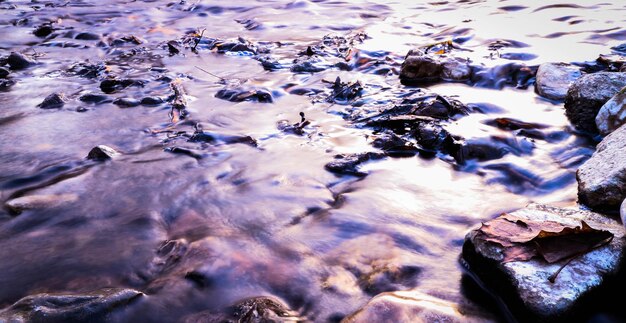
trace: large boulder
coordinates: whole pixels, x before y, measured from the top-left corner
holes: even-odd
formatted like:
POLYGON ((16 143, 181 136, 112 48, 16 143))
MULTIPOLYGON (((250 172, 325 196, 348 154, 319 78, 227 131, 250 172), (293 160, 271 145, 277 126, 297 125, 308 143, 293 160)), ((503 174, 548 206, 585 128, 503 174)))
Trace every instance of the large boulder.
POLYGON ((621 265, 623 261, 625 243, 624 239, 625 229, 618 221, 593 212, 573 209, 565 209, 541 205, 531 205, 525 208, 506 214, 485 223, 467 234, 463 248, 462 262, 468 274, 508 309, 519 322, 547 322, 581 320, 598 311, 597 305, 610 299, 621 278, 621 265), (511 248, 520 246, 514 243, 508 244, 485 233, 495 231, 506 237, 519 237, 518 232, 535 237, 521 246, 531 248, 538 254, 522 259, 519 249, 511 248), (587 245, 582 253, 578 247, 573 255, 567 253, 561 258, 552 258, 554 253, 547 256, 549 252, 571 252, 579 240, 590 241, 595 234, 602 235, 602 243, 587 245), (544 239, 560 239, 551 241, 539 240, 538 236, 544 239), (569 236, 559 235, 568 232, 569 236))
POLYGON ((601 107, 626 85, 626 73, 620 72, 600 72, 585 75, 573 82, 568 91, 565 100, 565 107, 567 117, 578 130, 594 133, 598 132, 595 121, 595 119, 601 107))
POLYGON ((617 129, 625 123, 626 123, 626 87, 624 87, 614 96, 602 106, 595 120, 597 127, 601 135, 605 136, 617 129))
POLYGON ((25 297, 6 309, 0 311, 0 322, 13 322, 17 323, 30 322, 95 322, 106 321, 108 315, 115 309, 124 306, 144 294, 133 289, 113 288, 109 288, 90 293, 80 294, 50 294, 46 293, 33 295, 25 297))
POLYGON ((582 165, 577 171, 578 189, 578 195, 580 202, 585 204, 595 209, 604 210, 617 210, 620 205, 626 196, 626 125, 617 129, 602 140, 596 147, 596 151, 589 160, 582 165))
POLYGON ((570 64, 564 63, 544 63, 539 66, 536 76, 535 89, 540 96, 550 99, 557 100, 561 100, 565 99, 568 89, 573 82, 582 76, 580 68, 570 64))

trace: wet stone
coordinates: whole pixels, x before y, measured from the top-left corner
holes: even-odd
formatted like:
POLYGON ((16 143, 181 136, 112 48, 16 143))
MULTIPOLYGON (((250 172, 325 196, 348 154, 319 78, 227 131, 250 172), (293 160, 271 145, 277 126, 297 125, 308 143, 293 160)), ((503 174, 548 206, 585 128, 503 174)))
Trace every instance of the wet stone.
POLYGON ((620 90, 620 91, 601 107, 595 119, 596 125, 601 135, 606 136, 626 123, 626 86, 620 90))
POLYGON ((571 261, 567 258, 550 264, 542 258, 533 258, 529 260, 504 262, 504 247, 498 243, 479 238, 479 229, 473 230, 467 234, 463 248, 462 262, 468 273, 479 284, 504 302, 518 320, 532 322, 575 321, 578 314, 595 310, 587 305, 613 296, 607 289, 612 287, 611 281, 621 272, 620 263, 623 259, 625 243, 624 237, 625 229, 618 221, 596 213, 573 209, 565 209, 541 205, 532 205, 508 214, 522 220, 544 223, 550 221, 570 227, 581 226, 581 220, 594 229, 608 231, 615 236, 610 242, 592 250, 574 257, 571 261), (548 279, 561 269, 553 283, 548 279))
POLYGON ((330 162, 325 165, 325 169, 333 173, 343 175, 350 175, 359 177, 363 177, 367 175, 367 173, 362 172, 358 169, 361 164, 371 160, 376 160, 384 158, 385 154, 381 153, 371 152, 356 154, 344 155, 336 155, 334 160, 330 162))
POLYGON ((122 108, 127 108, 139 106, 142 103, 139 100, 131 98, 119 98, 115 100, 112 103, 122 108))
POLYGON ((541 96, 550 99, 557 100, 561 100, 565 99, 569 87, 574 81, 582 76, 582 74, 579 68, 573 65, 564 63, 544 63, 539 66, 536 77, 535 90, 541 96))
POLYGON ((271 92, 263 89, 250 89, 238 88, 230 89, 226 88, 218 91, 215 96, 217 98, 233 102, 239 102, 248 101, 264 103, 273 103, 273 98, 271 92))
POLYGON ((88 78, 95 78, 100 77, 104 75, 108 72, 107 66, 103 63, 94 64, 84 63, 78 63, 71 66, 68 71, 73 74, 83 77, 88 78))
POLYGON ((148 106, 156 106, 161 104, 165 101, 162 98, 158 97, 145 97, 140 101, 141 105, 148 106))
POLYGON ((8 77, 9 73, 10 74, 8 70, 4 68, 0 67, 0 79, 4 79, 4 78, 8 77))
POLYGON ((0 90, 6 90, 8 89, 15 84, 15 81, 10 79, 0 79, 0 90))
POLYGON ((37 27, 33 32, 34 35, 41 38, 47 37, 49 35, 54 31, 54 28, 49 24, 44 24, 42 25, 37 27))
POLYGON ((54 93, 49 95, 38 105, 39 108, 44 109, 51 109, 60 108, 65 104, 66 100, 63 94, 58 93, 54 93))
POLYGON ((21 53, 13 52, 8 56, 7 61, 7 63, 9 66, 11 70, 20 70, 25 69, 35 64, 35 62, 21 53))
POLYGON ((88 32, 80 32, 82 33, 78 33, 74 38, 74 39, 81 40, 89 40, 93 41, 96 40, 100 40, 100 35, 88 32))
POLYGON ((608 101, 626 85, 626 73, 614 72, 600 72, 585 75, 573 82, 567 93, 565 100, 565 105, 566 115, 576 129, 594 134, 598 133, 598 131, 595 120, 598 113, 602 106, 608 101))
POLYGON ((595 153, 577 170, 578 190, 579 201, 595 209, 617 211, 620 205, 626 196, 626 125, 619 128, 607 136, 597 145, 595 153))
POLYGON ((96 104, 96 105, 106 103, 112 102, 114 100, 109 97, 105 95, 87 93, 79 97, 79 100, 82 102, 96 104))
POLYGON ((14 304, 4 310, 0 311, 0 321, 21 323, 32 322, 77 322, 98 321, 103 320, 113 311, 127 305, 144 294, 133 289, 109 288, 88 293, 80 294, 58 294, 46 293, 33 295, 22 298, 14 304))
POLYGON ((233 306, 232 317, 237 318, 237 322, 247 323, 278 322, 301 321, 296 312, 293 311, 276 299, 268 297, 257 297, 245 300, 233 306))
POLYGON ((90 160, 101 161, 111 159, 121 154, 114 149, 108 146, 104 145, 99 145, 91 149, 86 158, 90 160))
POLYGON ((437 81, 440 79, 443 69, 443 64, 435 58, 425 55, 419 51, 410 50, 401 66, 400 78, 403 84, 411 84, 428 83, 437 81))
POLYGON ((113 78, 104 80, 100 83, 100 88, 103 92, 108 94, 116 92, 124 89, 130 86, 136 86, 143 87, 146 82, 141 80, 125 79, 117 79, 113 78))

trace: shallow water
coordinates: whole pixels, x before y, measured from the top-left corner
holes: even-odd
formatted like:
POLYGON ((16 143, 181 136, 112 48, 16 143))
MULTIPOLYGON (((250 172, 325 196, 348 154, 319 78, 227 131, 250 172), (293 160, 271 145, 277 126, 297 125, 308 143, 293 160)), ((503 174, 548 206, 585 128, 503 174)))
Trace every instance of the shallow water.
POLYGON ((483 84, 444 83, 430 86, 429 91, 453 97, 484 110, 448 123, 447 129, 466 138, 505 143, 507 154, 501 158, 456 165, 449 156, 388 158, 364 164, 365 178, 334 175, 323 168, 336 154, 372 151, 372 129, 354 125, 347 116, 367 113, 414 89, 401 85, 397 73, 408 49, 451 39, 471 61, 491 67, 516 61, 531 66, 550 61, 589 62, 626 40, 625 4, 604 2, 579 4, 559 2, 471 1, 418 3, 375 1, 236 1, 105 1, 0 1, 0 57, 15 51, 34 56, 38 64, 25 70, 10 72, 15 84, 0 93, 0 196, 3 202, 19 196, 57 195, 57 203, 16 214, 0 210, 0 307, 6 307, 25 296, 41 292, 96 290, 105 287, 131 287, 148 295, 114 315, 113 321, 176 321, 201 311, 218 312, 244 298, 265 295, 277 297, 310 321, 337 320, 356 311, 379 292, 414 289, 458 304, 465 312, 486 321, 500 319, 496 311, 463 292, 458 257, 466 231, 500 213, 534 202, 565 206, 576 205, 575 169, 593 152, 593 141, 574 132, 564 115, 561 103, 541 99, 533 90, 500 85, 496 75, 483 84), (244 55, 226 55, 204 49, 169 56, 167 42, 204 29, 203 37, 228 39, 240 37, 270 45, 274 58, 287 62, 328 34, 347 35, 363 32, 369 37, 354 46, 365 63, 383 59, 382 69, 359 67, 346 72, 333 67, 317 73, 294 73, 286 69, 266 72, 258 61, 244 55), (169 80, 178 79, 187 92, 187 119, 172 123, 169 104, 121 108, 110 102, 95 104, 78 100, 84 93, 103 94, 99 83, 107 75, 146 81, 144 86, 132 86, 108 95, 109 99, 172 95, 169 80), (359 105, 332 104, 304 95, 291 94, 294 87, 329 92, 326 81, 334 81, 338 76, 344 81, 362 81, 365 92, 359 105), (214 97, 224 86, 220 78, 271 91, 274 103, 230 102, 214 97), (181 132, 191 134, 199 122, 205 132, 256 138, 257 145, 188 142, 181 132), (540 139, 490 125, 492 120, 504 117, 540 124, 540 139), (110 161, 100 163, 84 160, 91 147, 102 144, 117 148, 123 155, 110 161), (71 73, 73 65, 84 62, 105 64, 107 71, 94 79, 71 73), (311 123, 303 136, 282 132, 276 125, 282 120, 297 123, 301 111, 311 123), (60 109, 36 108, 52 92, 63 92, 69 101, 60 109), (164 257, 158 250, 168 240, 178 241, 178 256, 164 257), (51 21, 55 29, 48 37, 36 37, 32 30, 51 21), (175 146, 194 150, 194 156, 167 151, 175 146), (142 43, 112 41, 130 35, 140 38, 142 43), (97 39, 75 39, 80 32, 90 32, 97 39), (496 49, 490 44, 509 44, 496 49))

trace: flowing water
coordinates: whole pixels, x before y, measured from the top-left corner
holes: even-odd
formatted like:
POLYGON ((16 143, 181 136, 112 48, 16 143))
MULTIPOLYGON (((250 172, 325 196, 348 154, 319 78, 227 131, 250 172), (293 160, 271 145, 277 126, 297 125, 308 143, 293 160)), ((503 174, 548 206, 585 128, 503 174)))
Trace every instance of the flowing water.
POLYGON ((441 83, 427 87, 430 91, 453 98, 482 110, 448 123, 447 128, 464 137, 505 144, 507 153, 501 158, 457 165, 447 156, 386 157, 360 166, 367 176, 338 176, 323 167, 337 155, 377 151, 370 143, 375 130, 352 123, 349 115, 369 112, 416 88, 401 85, 397 74, 407 50, 449 39, 464 49, 463 56, 488 67, 517 62, 532 66, 551 61, 576 62, 592 61, 626 39, 624 2, 494 1, 272 1, 129 1, 115 0, 42 1, 0 0, 0 56, 22 51, 38 64, 9 74, 15 84, 0 92, 0 198, 4 201, 26 196, 48 196, 46 205, 17 212, 0 210, 0 309, 26 296, 42 292, 85 292, 106 287, 130 287, 147 294, 113 316, 113 321, 178 321, 198 312, 218 312, 244 298, 266 295, 280 299, 306 319, 321 322, 341 319, 365 305, 372 297, 384 291, 413 290, 453 302, 469 315, 487 321, 500 319, 495 308, 482 305, 465 290, 458 258, 467 231, 502 212, 537 202, 574 207, 577 197, 575 170, 593 151, 593 141, 574 132, 567 120, 561 103, 540 98, 532 89, 501 85, 496 75, 483 84, 441 83), (166 43, 193 33, 204 38, 245 39, 268 46, 277 61, 289 61, 327 35, 368 35, 353 46, 362 65, 349 69, 330 68, 314 73, 295 73, 286 68, 269 71, 245 52, 224 54, 201 47, 172 54, 166 43), (169 104, 123 108, 110 102, 117 98, 169 97, 171 79, 185 87, 188 116, 177 123, 169 104), (316 99, 311 93, 326 93, 338 75, 343 81, 361 81, 364 89, 360 104, 338 104, 316 99), (227 83, 265 89, 273 95, 273 102, 231 102, 215 96, 227 83), (79 100, 87 93, 103 95, 100 84, 107 76, 144 81, 109 94, 100 105, 79 100), (215 136, 251 136, 257 144, 186 141, 198 125, 215 136), (510 118, 536 124, 534 136, 493 126, 494 118, 510 118), (84 159, 89 150, 99 144, 116 148, 122 155, 104 163, 84 159), (43 109, 36 107, 47 95, 62 92, 68 100, 60 109, 43 109), (298 123, 301 111, 310 122, 302 135, 280 131, 279 122, 298 123), (79 74, 80 63, 103 67, 94 78, 79 74), (32 32, 51 22, 52 34, 39 37, 32 32))

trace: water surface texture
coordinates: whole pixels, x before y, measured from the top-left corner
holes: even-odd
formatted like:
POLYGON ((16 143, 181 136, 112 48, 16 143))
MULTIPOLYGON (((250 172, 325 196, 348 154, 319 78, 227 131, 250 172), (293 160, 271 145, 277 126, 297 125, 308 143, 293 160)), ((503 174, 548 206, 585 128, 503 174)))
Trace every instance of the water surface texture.
POLYGON ((441 83, 421 89, 400 84, 398 73, 407 50, 449 40, 473 63, 491 67, 515 63, 536 66, 543 62, 587 62, 626 40, 626 7, 623 2, 501 1, 225 1, 197 0, 181 1, 40 1, 0 0, 0 57, 19 51, 32 59, 36 65, 9 73, 12 85, 0 91, 0 199, 4 202, 20 197, 47 196, 48 202, 18 213, 5 207, 0 214, 0 309, 26 296, 43 292, 87 292, 107 287, 131 287, 147 294, 109 319, 121 322, 178 322, 197 312, 217 313, 243 299, 256 296, 275 296, 304 318, 315 322, 336 321, 360 309, 374 296, 385 291, 414 290, 456 303, 464 312, 486 321, 500 319, 495 308, 482 305, 465 290, 458 258, 464 236, 473 226, 534 201, 567 207, 576 205, 575 169, 593 153, 594 141, 575 132, 565 117, 562 103, 542 99, 530 88, 505 85, 497 73, 476 84, 441 83), (387 157, 361 164, 359 176, 335 175, 324 168, 336 155, 378 151, 372 144, 377 130, 353 122, 416 91, 428 91, 456 99, 476 109, 467 116, 446 122, 447 130, 501 149, 501 158, 468 161, 460 164, 446 154, 387 157), (282 68, 266 69, 252 51, 221 52, 209 46, 211 39, 236 40, 240 37, 268 50, 267 58, 286 65, 330 34, 355 40, 342 65, 336 65, 311 73, 282 68), (342 82, 362 82, 360 97, 344 101, 332 97, 332 83, 339 77, 342 82), (237 102, 227 101, 218 92, 224 89, 250 88, 271 96, 237 102), (113 147, 122 154, 104 163, 84 159, 97 144, 113 147), (183 112, 172 108, 172 82, 184 87, 187 105, 183 112), (51 93, 63 93, 67 101, 61 108, 43 109, 37 106, 51 93), (496 118, 511 118, 533 125, 526 128, 493 126, 496 118), (299 132, 285 131, 284 126, 301 121, 301 111, 310 123, 299 132), (132 82, 112 89, 100 87, 103 80, 114 78, 132 82), (200 41, 193 51, 184 45, 185 37, 200 41), (132 105, 148 96, 154 104, 132 105), (200 130, 209 137, 190 141, 200 130))

